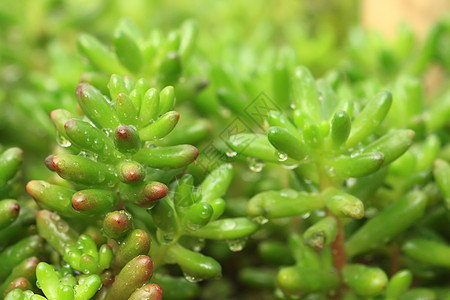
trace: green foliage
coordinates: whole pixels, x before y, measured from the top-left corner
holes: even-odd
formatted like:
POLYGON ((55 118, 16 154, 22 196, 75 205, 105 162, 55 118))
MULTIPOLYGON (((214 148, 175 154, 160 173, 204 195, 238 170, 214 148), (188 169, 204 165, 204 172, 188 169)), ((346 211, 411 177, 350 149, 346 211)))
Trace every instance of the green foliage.
POLYGON ((0 298, 9 300, 134 299, 278 299, 448 299, 449 291, 450 148, 449 144, 450 96, 448 85, 449 19, 446 15, 432 25, 423 43, 405 23, 391 39, 356 26, 356 1, 277 2, 251 1, 206 2, 202 0, 169 2, 135 1, 35 1, 0 2, 0 142, 9 148, 0 148, 0 298), (431 87, 428 72, 431 66, 441 69, 441 77, 431 87))

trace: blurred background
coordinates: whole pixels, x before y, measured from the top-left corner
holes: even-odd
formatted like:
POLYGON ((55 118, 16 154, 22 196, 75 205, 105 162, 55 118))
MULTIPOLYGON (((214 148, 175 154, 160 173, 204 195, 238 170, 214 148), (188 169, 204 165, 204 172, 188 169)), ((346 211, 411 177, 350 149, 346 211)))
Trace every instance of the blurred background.
MULTIPOLYGON (((418 76, 423 80, 425 92, 431 98, 446 89, 448 81, 449 49, 448 21, 450 2, 445 0, 371 0, 297 1, 251 0, 210 1, 200 0, 179 1, 111 0, 105 1, 81 0, 28 0, 14 1, 0 0, 0 145, 21 147, 26 151, 25 178, 42 178, 43 160, 55 143, 54 127, 47 115, 57 107, 76 112, 75 89, 85 73, 95 69, 77 49, 77 39, 81 33, 90 33, 110 48, 114 29, 124 18, 134 23, 146 38, 155 33, 166 35, 177 29, 189 18, 198 24, 196 48, 189 60, 183 62, 183 71, 186 76, 194 75, 209 79, 209 87, 191 99, 195 114, 211 119, 219 110, 218 91, 222 83, 215 81, 214 67, 219 66, 233 76, 240 77, 251 83, 252 88, 244 88, 245 98, 252 99, 261 91, 267 92, 270 69, 279 56, 291 63, 308 67, 316 78, 333 75, 334 70, 353 85, 350 93, 360 96, 390 84, 400 75, 406 73, 418 76), (206 109, 205 103, 214 103, 206 109)), ((344 87, 339 95, 348 96, 349 90, 344 87)))

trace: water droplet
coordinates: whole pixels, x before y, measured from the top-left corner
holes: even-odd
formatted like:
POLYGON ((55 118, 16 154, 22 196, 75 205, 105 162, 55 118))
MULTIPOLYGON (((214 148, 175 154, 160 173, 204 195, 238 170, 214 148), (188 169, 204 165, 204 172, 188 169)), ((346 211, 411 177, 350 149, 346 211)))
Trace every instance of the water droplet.
POLYGON ((157 145, 154 144, 148 141, 146 143, 145 141, 144 148, 157 148, 157 145))
POLYGON ((115 186, 115 182, 111 180, 107 182, 107 186, 110 188, 114 187, 115 186))
POLYGON ((297 192, 295 190, 289 189, 284 189, 280 191, 280 195, 281 197, 294 198, 297 196, 297 192))
POLYGON ((57 224, 57 228, 59 232, 63 233, 68 232, 69 228, 68 224, 63 222, 61 222, 57 224))
POLYGON ((253 218, 253 221, 257 222, 258 224, 263 225, 267 223, 268 223, 269 219, 265 218, 267 217, 261 216, 260 216, 253 218))
POLYGON ((329 167, 327 171, 329 176, 333 177, 337 176, 336 175, 334 171, 334 167, 329 167))
POLYGON ((199 240, 198 238, 194 244, 193 243, 192 249, 193 251, 198 252, 199 252, 204 248, 205 244, 205 239, 199 238, 199 240))
POLYGON ((301 216, 302 219, 306 219, 310 217, 311 214, 312 213, 308 212, 302 215, 301 216))
POLYGON ((115 102, 111 99, 105 95, 103 95, 103 97, 106 101, 108 103, 111 105, 115 105, 115 102))
POLYGON ((296 109, 296 105, 295 104, 291 104, 290 107, 291 109, 295 110, 296 109))
POLYGON ((356 178, 349 178, 346 182, 347 187, 351 187, 355 185, 357 181, 356 178))
POLYGON ((244 247, 246 243, 247 239, 247 237, 244 238, 231 240, 227 240, 226 242, 230 251, 236 252, 241 251, 244 247))
MULTIPOLYGON (((81 272, 75 269, 73 269, 74 274, 77 276, 83 274, 81 272)), ((81 285, 81 280, 84 280, 83 277, 80 277, 79 282, 81 285)))
POLYGON ((223 220, 221 225, 220 228, 223 231, 229 231, 233 230, 236 226, 236 222, 234 220, 230 219, 226 219, 224 220, 223 220))
POLYGON ((87 152, 83 151, 81 151, 78 155, 83 157, 87 157, 88 156, 87 152))
POLYGON ((105 176, 102 171, 98 171, 98 178, 99 182, 103 182, 105 180, 105 176))
POLYGON ((248 156, 247 160, 249 167, 250 170, 254 172, 261 172, 263 169, 265 165, 264 161, 261 160, 261 159, 249 157, 248 156))
POLYGON ((319 209, 315 211, 316 215, 319 217, 324 217, 326 214, 324 210, 319 209))
MULTIPOLYGON (((99 142, 97 138, 95 139, 94 140, 92 145, 92 149, 97 150, 95 151, 102 150, 102 146, 99 142)), ((106 152, 107 149, 105 149, 106 152)), ((105 147, 106 148, 106 144, 105 147)))
POLYGON ((297 168, 298 166, 298 164, 296 163, 284 163, 280 165, 283 167, 283 168, 291 170, 297 168))
POLYGON ((104 134, 105 132, 105 135, 109 137, 112 132, 111 130, 107 128, 103 128, 102 131, 104 134))
POLYGON ((189 222, 185 222, 185 224, 184 224, 186 228, 190 231, 198 231, 196 230, 200 229, 201 226, 197 224, 192 223, 188 221, 189 222))
POLYGON ((71 146, 71 142, 68 140, 62 135, 58 132, 57 131, 56 139, 57 143, 62 147, 66 148, 71 146))
POLYGON ((278 152, 277 155, 278 161, 282 162, 286 161, 288 157, 286 153, 280 152, 278 152))
POLYGON ((379 212, 377 208, 373 207, 369 206, 371 207, 367 207, 364 212, 364 216, 367 218, 371 218, 378 214, 378 212, 379 212))
POLYGON ((164 232, 159 229, 157 231, 157 238, 158 242, 159 242, 164 245, 167 245, 173 242, 174 238, 174 233, 164 232))
POLYGON ((227 109, 223 109, 222 111, 221 109, 221 113, 224 118, 228 118, 232 115, 231 111, 227 109))
POLYGON ((184 278, 188 281, 194 283, 202 281, 204 279, 200 278, 196 277, 197 276, 190 275, 186 273, 184 273, 184 278))
POLYGON ((149 214, 151 209, 152 210, 156 205, 157 203, 157 201, 152 202, 154 203, 146 204, 146 210, 149 214))
POLYGON ((233 158, 234 157, 237 155, 237 152, 231 149, 228 149, 226 152, 227 157, 233 158))
POLYGON ((60 216, 54 213, 52 213, 51 215, 50 213, 50 218, 55 221, 57 222, 60 221, 61 217, 60 219, 60 216))

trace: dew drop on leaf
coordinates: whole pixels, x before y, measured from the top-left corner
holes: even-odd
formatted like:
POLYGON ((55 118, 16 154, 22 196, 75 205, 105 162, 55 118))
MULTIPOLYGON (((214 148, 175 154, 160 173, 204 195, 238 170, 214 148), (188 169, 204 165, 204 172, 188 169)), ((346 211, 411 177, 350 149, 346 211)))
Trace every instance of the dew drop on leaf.
POLYGON ((196 230, 200 229, 201 226, 197 224, 189 223, 191 222, 186 222, 185 225, 188 230, 193 231, 198 231, 196 230))
POLYGON ((282 162, 286 161, 288 157, 286 153, 280 152, 279 153, 278 151, 277 156, 278 161, 282 162))
POLYGON ((335 177, 336 175, 334 171, 334 169, 335 168, 331 167, 327 169, 327 172, 330 177, 335 177))
POLYGON ((297 168, 298 166, 298 164, 296 163, 284 163, 280 165, 283 167, 283 168, 291 170, 297 168))
POLYGON ((158 242, 159 242, 164 245, 167 245, 173 242, 174 238, 174 233, 172 233, 164 232, 158 229, 157 234, 157 238, 158 242))
POLYGON ((250 170, 254 172, 261 172, 263 169, 265 165, 264 161, 263 161, 260 159, 249 157, 248 156, 247 160, 249 167, 250 170))
POLYGON ((227 157, 232 158, 236 156, 237 154, 237 152, 231 149, 227 149, 226 153, 227 157))
POLYGON ((252 220, 261 225, 263 225, 269 222, 269 218, 268 220, 267 218, 263 216, 259 216, 252 219, 252 220))
POLYGON ((236 252, 241 251, 244 247, 246 243, 247 239, 246 237, 244 238, 231 240, 227 240, 226 242, 230 251, 236 252))
POLYGON ((349 178, 346 182, 347 187, 351 187, 355 185, 357 181, 356 178, 349 178))
POLYGON ((200 278, 196 277, 197 276, 190 275, 186 273, 184 273, 184 278, 188 281, 194 283, 202 281, 204 279, 200 278))
POLYGON ((302 215, 301 216, 302 219, 306 219, 310 217, 311 214, 312 213, 308 212, 302 215))
POLYGON ((83 151, 82 151, 77 155, 83 157, 87 157, 88 156, 87 152, 83 151))
POLYGON ((324 210, 320 209, 319 209, 315 211, 315 214, 319 217, 324 217, 326 214, 324 210))
POLYGON ((144 148, 157 148, 157 145, 154 144, 148 141, 146 143, 145 141, 144 148))
POLYGON ((229 231, 233 230, 236 226, 236 222, 232 219, 227 219, 223 220, 221 225, 220 228, 223 231, 229 231))
POLYGON ((111 133, 112 133, 110 129, 106 128, 103 128, 102 131, 105 135, 109 137, 111 133))
POLYGON ((99 171, 98 174, 98 178, 99 182, 103 182, 105 180, 105 176, 104 176, 103 172, 99 171))
POLYGON ((205 244, 205 240, 201 238, 200 238, 195 241, 195 242, 192 246, 192 250, 196 252, 199 252, 204 248, 205 244))
POLYGON ((150 210, 154 208, 156 206, 157 202, 155 200, 153 203, 149 204, 146 205, 146 209, 147 213, 150 213, 150 210))
POLYGON ((63 233, 68 232, 69 228, 68 224, 66 223, 64 223, 60 222, 62 223, 58 223, 57 228, 59 232, 63 233))
POLYGON ((68 140, 62 135, 58 132, 57 131, 56 139, 57 143, 62 147, 66 148, 71 146, 71 142, 68 140))
POLYGON ((55 214, 50 214, 50 218, 55 221, 57 222, 61 219, 59 215, 55 214))

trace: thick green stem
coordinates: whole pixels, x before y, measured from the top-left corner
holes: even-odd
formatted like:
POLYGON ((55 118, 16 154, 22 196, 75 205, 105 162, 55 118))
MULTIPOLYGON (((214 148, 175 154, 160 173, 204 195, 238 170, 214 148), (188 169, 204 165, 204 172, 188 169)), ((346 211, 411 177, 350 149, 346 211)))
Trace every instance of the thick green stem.
POLYGON ((168 250, 171 245, 158 245, 156 251, 151 251, 151 255, 153 262, 154 266, 154 270, 157 270, 160 266, 164 265, 165 256, 166 256, 168 250))
POLYGON ((150 251, 150 255, 153 261, 154 270, 158 270, 157 269, 165 264, 165 261, 168 250, 174 245, 176 245, 179 239, 182 235, 183 233, 181 229, 181 227, 177 219, 177 226, 178 230, 173 239, 169 244, 161 244, 157 242, 157 238, 155 233, 154 237, 152 234, 152 239, 156 242, 152 244, 152 248, 150 251))
MULTIPOLYGON (((331 245, 333 257, 334 264, 337 270, 340 277, 342 278, 342 270, 347 263, 347 257, 344 245, 345 241, 344 234, 341 221, 339 217, 333 214, 327 210, 327 215, 333 216, 337 220, 338 232, 335 241, 331 245)), ((328 188, 333 186, 333 181, 326 173, 322 166, 318 165, 320 184, 320 190, 323 191, 328 188)), ((339 295, 343 291, 340 291, 339 295)))

